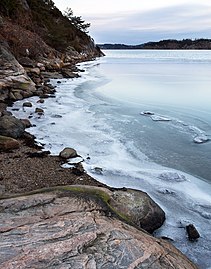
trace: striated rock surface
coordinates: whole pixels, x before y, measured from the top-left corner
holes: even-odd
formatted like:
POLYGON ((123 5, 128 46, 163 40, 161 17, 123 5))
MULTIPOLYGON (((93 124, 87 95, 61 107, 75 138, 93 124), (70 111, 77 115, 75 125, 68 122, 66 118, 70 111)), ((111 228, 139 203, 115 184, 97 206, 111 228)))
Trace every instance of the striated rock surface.
POLYGON ((4 101, 8 99, 17 100, 23 99, 22 98, 26 95, 31 97, 36 90, 35 85, 32 81, 27 75, 24 69, 18 62, 12 54, 7 48, 7 47, 1 44, 0 45, 0 67, 1 65, 0 72, 0 101, 4 101))
POLYGON ((114 217, 113 213, 108 207, 106 202, 110 191, 101 188, 89 187, 70 186, 47 191, 42 191, 29 195, 0 200, 0 204, 1 210, 0 215, 1 219, 0 232, 0 269, 7 268, 13 269, 22 268, 54 268, 63 269, 67 268, 106 269, 118 269, 123 268, 131 269, 140 268, 163 269, 171 268, 180 269, 194 269, 198 268, 174 247, 167 242, 154 238, 145 232, 120 221, 114 217))

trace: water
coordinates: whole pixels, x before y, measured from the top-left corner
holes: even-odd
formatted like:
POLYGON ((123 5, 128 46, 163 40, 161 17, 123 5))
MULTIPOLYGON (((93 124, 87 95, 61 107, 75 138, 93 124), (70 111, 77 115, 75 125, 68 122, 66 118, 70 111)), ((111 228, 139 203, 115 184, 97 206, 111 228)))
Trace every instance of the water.
POLYGON ((16 102, 14 106, 20 109, 16 115, 23 117, 32 116, 31 120, 36 127, 31 128, 30 132, 36 135, 38 141, 45 144, 46 149, 50 149, 53 154, 57 154, 66 146, 74 147, 86 159, 84 165, 89 174, 108 185, 116 187, 129 187, 146 191, 165 210, 167 218, 164 226, 156 232, 156 236, 166 236, 172 238, 176 246, 203 269, 208 269, 211 265, 211 168, 210 162, 211 156, 211 107, 208 103, 211 99, 211 53, 207 51, 106 51, 107 56, 97 61, 80 64, 85 70, 79 79, 63 80, 60 85, 54 80, 57 90, 56 98, 45 100, 44 104, 37 104, 37 97, 28 99, 33 103, 33 108, 22 108, 23 101, 16 102), (188 241, 184 226, 190 223, 194 223, 202 237, 196 242, 192 243, 188 241), (45 110, 44 116, 35 115, 34 110, 39 106, 45 110))

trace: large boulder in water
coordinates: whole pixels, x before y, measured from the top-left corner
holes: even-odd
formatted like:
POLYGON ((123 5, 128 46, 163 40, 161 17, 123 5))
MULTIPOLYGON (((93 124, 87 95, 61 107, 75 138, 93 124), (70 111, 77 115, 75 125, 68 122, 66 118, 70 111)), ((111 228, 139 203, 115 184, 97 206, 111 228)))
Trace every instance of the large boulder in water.
POLYGON ((65 186, 31 194, 0 200, 0 205, 1 209, 0 216, 2 220, 0 228, 0 247, 1 251, 0 260, 0 268, 8 268, 13 269, 20 268, 24 269, 29 268, 67 268, 96 269, 107 268, 112 269, 129 268, 133 269, 138 268, 167 269, 171 268, 180 269, 196 269, 197 267, 180 252, 174 247, 164 240, 156 239, 144 231, 131 226, 119 220, 109 206, 110 192, 108 189, 84 186, 65 186))

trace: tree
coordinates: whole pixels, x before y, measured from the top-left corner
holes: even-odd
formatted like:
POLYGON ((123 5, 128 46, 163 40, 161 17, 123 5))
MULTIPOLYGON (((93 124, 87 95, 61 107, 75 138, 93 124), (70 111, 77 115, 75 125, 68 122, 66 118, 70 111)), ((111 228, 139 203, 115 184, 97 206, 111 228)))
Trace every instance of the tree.
POLYGON ((89 23, 85 23, 85 21, 80 17, 82 16, 74 16, 73 12, 71 8, 67 8, 64 12, 64 15, 71 23, 72 24, 78 29, 86 33, 88 33, 88 28, 89 28, 91 24, 89 23))

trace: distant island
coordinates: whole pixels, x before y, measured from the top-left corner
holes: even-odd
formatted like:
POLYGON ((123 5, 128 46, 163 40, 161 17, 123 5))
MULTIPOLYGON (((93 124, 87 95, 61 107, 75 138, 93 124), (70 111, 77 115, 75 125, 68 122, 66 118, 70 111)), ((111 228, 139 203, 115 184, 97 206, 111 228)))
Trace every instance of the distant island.
POLYGON ((149 42, 137 45, 116 44, 98 44, 98 46, 102 49, 151 49, 163 49, 161 50, 168 49, 173 49, 177 50, 182 49, 192 50, 197 49, 203 49, 210 50, 211 48, 211 39, 194 39, 196 40, 187 39, 179 40, 170 39, 166 40, 162 40, 157 42, 149 42))

